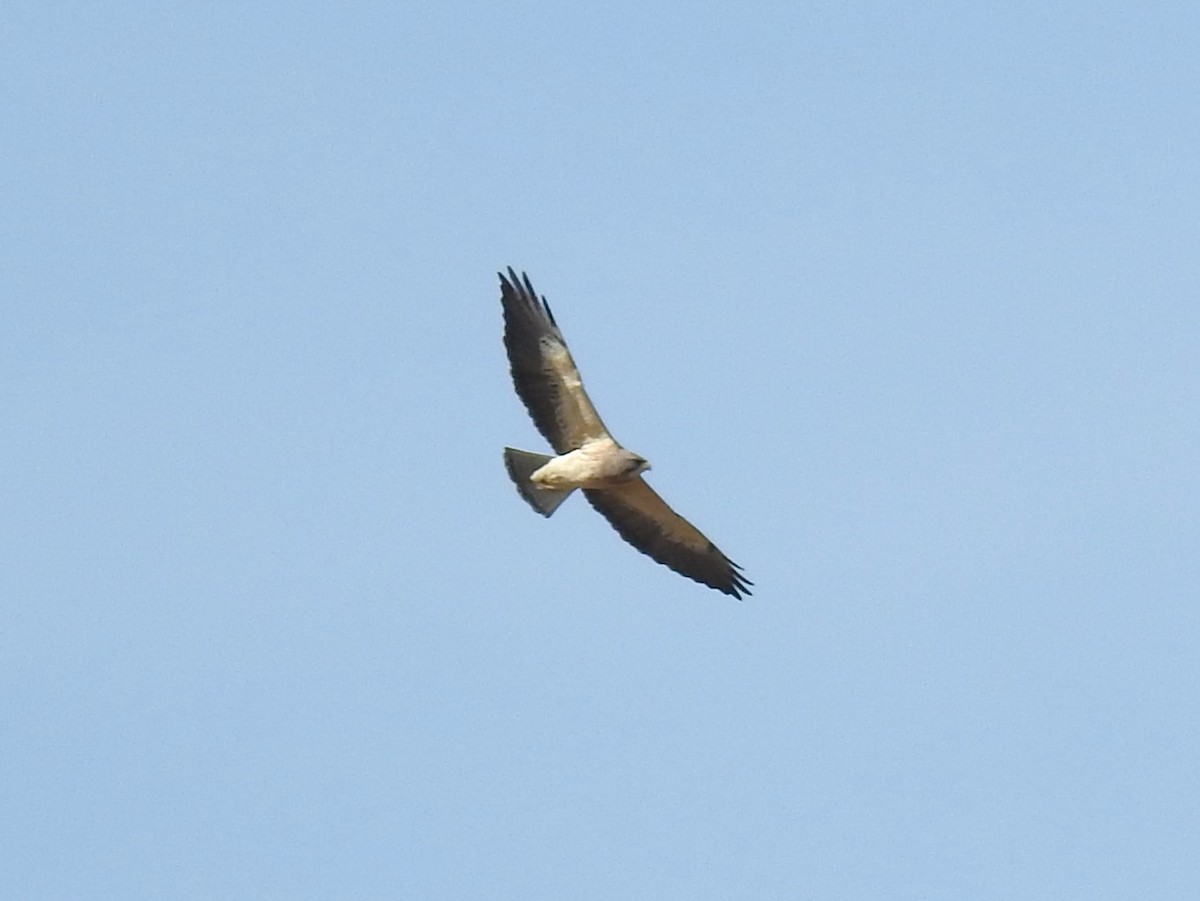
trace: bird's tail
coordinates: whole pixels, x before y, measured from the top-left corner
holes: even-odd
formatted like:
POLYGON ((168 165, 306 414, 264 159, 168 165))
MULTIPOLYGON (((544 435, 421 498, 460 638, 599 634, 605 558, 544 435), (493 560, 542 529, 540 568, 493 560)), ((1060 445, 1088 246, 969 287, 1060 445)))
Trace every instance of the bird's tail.
POLYGON ((504 457, 507 470, 521 496, 538 512, 548 518, 566 499, 575 489, 558 490, 541 487, 530 480, 531 474, 553 458, 549 456, 506 447, 504 451, 504 457))

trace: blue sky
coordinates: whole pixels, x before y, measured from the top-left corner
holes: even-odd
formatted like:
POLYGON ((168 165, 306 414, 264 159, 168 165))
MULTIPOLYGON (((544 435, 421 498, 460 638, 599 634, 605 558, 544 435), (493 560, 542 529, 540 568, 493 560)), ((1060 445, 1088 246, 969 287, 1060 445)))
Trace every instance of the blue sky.
POLYGON ((0 896, 25 899, 610 898, 951 899, 1194 898, 1200 889, 1200 610, 1200 375, 1199 14, 1193 4, 496 4, 14 4, 0 32, 0 325, 0 562, 2 707, 0 896), (579 498, 544 522, 519 500, 500 465, 503 445, 544 449, 507 379, 495 270, 525 268, 553 305, 599 408, 618 438, 654 462, 651 484, 746 568, 756 594, 741 604, 681 578, 634 552, 579 498))

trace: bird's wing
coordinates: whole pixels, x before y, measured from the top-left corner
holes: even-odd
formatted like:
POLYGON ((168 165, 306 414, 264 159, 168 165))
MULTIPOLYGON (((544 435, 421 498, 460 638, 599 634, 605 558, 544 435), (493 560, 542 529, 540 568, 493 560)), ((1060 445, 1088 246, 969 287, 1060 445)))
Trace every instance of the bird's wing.
POLYGON ((608 437, 608 432, 583 388, 581 377, 544 297, 540 301, 528 276, 519 279, 510 266, 507 277, 500 272, 505 327, 504 340, 515 388, 528 410, 536 426, 559 454, 579 448, 585 441, 608 437))
POLYGON ((604 516, 626 541, 653 559, 680 574, 739 599, 744 595, 750 595, 749 586, 753 584, 739 572, 740 567, 726 556, 696 528, 678 514, 642 479, 638 477, 605 489, 585 489, 584 493, 591 505, 604 516))

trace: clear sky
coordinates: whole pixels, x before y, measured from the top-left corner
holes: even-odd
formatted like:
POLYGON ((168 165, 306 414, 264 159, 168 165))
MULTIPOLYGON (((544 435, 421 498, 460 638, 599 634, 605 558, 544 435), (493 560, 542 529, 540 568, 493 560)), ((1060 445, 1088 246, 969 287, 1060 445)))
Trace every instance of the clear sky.
POLYGON ((1200 896, 1200 9, 1193 3, 449 3, 8 3, 0 27, 0 612, 0 897, 7 899, 1193 899, 1200 896), (741 603, 679 577, 632 550, 578 497, 546 522, 525 507, 504 474, 501 447, 545 448, 512 390, 502 349, 497 268, 526 269, 553 305, 599 409, 618 438, 655 464, 648 480, 747 570, 756 594, 741 603))

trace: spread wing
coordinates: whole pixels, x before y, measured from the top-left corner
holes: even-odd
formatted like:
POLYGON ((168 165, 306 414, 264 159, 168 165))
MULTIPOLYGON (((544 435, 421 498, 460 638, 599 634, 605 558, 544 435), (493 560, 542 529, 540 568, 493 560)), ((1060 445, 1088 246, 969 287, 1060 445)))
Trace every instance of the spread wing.
POLYGON ((743 595, 750 595, 749 586, 753 584, 739 572, 740 567, 726 556, 696 528, 672 510, 651 487, 639 477, 604 489, 585 489, 584 494, 591 505, 604 516, 626 541, 653 559, 680 574, 739 599, 743 595))
POLYGON ((535 425, 559 455, 578 448, 587 440, 608 437, 608 432, 583 388, 580 375, 544 297, 539 299, 528 276, 518 279, 513 269, 509 266, 507 276, 500 274, 505 327, 504 339, 516 391, 526 406, 535 425))

